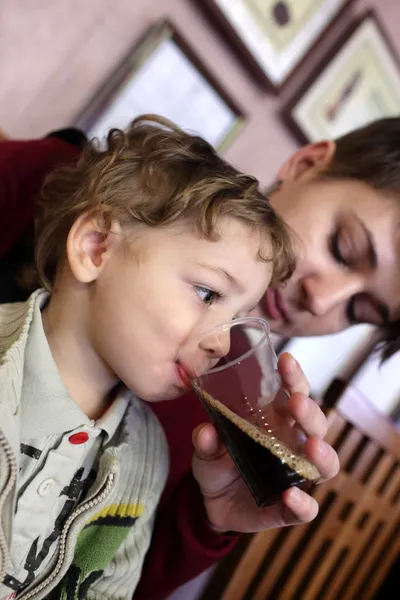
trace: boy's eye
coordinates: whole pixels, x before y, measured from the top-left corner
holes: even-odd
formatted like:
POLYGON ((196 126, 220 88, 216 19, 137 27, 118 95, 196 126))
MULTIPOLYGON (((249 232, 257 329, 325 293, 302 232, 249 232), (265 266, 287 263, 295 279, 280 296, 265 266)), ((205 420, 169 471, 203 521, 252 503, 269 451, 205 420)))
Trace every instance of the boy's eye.
POLYGON ((211 289, 200 286, 195 286, 195 288, 196 292, 204 304, 209 305, 210 305, 221 296, 219 293, 212 290, 211 289))

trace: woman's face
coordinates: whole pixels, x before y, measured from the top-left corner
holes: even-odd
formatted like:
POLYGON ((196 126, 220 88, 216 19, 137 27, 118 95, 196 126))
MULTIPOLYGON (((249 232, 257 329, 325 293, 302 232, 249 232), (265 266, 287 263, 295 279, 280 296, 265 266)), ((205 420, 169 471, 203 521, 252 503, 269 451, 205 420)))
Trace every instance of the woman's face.
MULTIPOLYGON (((377 325, 400 318, 400 200, 385 195, 358 181, 342 180, 325 180, 316 177, 321 164, 312 156, 307 156, 319 145, 313 145, 301 150, 281 170, 282 186, 271 195, 271 203, 295 233, 298 256, 297 269, 288 283, 279 289, 270 288, 259 306, 270 322, 273 331, 284 336, 309 336, 337 332, 355 323, 371 323, 377 325)), ((326 149, 333 148, 327 142, 326 149)))

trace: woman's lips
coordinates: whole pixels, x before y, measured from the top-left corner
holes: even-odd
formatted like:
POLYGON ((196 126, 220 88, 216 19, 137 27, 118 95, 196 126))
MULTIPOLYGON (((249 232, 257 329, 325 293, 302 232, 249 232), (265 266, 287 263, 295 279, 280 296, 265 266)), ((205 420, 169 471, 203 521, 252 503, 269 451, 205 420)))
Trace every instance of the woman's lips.
POLYGON ((290 322, 286 305, 284 300, 281 294, 278 289, 272 288, 268 288, 265 295, 265 301, 264 305, 268 316, 272 319, 278 321, 284 321, 288 323, 290 322))

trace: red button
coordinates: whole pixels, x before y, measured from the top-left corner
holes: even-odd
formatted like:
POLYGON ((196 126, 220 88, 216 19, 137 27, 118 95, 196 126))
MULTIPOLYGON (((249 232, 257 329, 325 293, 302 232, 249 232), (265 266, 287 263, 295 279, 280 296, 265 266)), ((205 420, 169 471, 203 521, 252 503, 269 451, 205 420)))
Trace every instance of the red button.
POLYGON ((85 443, 89 438, 89 437, 88 433, 84 432, 80 432, 75 434, 74 434, 69 437, 69 442, 72 444, 77 445, 85 443))

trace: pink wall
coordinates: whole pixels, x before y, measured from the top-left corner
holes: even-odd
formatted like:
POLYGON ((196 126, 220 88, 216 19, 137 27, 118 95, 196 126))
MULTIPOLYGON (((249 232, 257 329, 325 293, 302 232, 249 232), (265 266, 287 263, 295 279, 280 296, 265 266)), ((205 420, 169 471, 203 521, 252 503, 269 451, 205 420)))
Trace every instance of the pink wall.
MULTIPOLYGON (((228 158, 266 183, 271 180, 280 164, 296 147, 296 142, 276 115, 285 100, 308 74, 323 52, 321 47, 307 61, 280 98, 259 88, 225 43, 223 38, 214 31, 192 0, 60 0, 35 0, 28 3, 24 0, 2 0, 0 22, 0 126, 12 136, 31 137, 43 135, 49 130, 69 123, 95 89, 115 66, 139 35, 157 18, 167 14, 190 40, 193 47, 207 66, 219 79, 228 92, 236 99, 248 117, 246 126, 227 152, 228 158)), ((351 11, 357 14, 370 7, 375 8, 400 54, 400 40, 398 34, 400 8, 398 0, 356 0, 351 11)), ((347 15, 327 35, 323 45, 327 47, 346 25, 347 15)))

